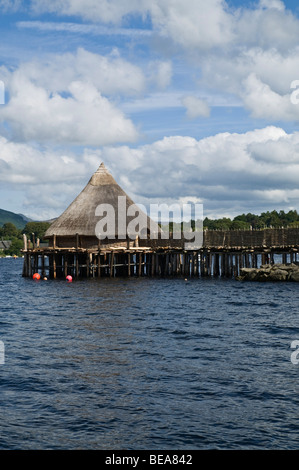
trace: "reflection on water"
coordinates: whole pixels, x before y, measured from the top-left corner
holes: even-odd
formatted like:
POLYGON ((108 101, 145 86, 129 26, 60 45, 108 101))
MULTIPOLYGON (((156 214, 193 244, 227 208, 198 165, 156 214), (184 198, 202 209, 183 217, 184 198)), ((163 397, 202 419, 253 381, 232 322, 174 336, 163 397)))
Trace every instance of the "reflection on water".
POLYGON ((186 282, 182 279, 165 280, 143 279, 119 279, 81 280, 70 284, 63 281, 34 281, 20 277, 22 260, 0 259, 0 339, 5 343, 6 361, 1 367, 0 449, 117 449, 298 448, 297 385, 298 369, 290 361, 290 343, 299 338, 298 303, 298 284, 248 284, 227 280, 200 279, 186 282))

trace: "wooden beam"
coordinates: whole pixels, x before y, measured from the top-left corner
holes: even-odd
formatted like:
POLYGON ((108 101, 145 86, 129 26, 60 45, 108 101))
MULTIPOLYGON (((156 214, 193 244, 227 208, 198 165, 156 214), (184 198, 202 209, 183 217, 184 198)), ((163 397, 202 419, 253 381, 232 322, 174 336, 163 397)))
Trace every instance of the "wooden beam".
POLYGON ((101 276, 101 266, 100 253, 99 251, 97 258, 97 263, 98 267, 97 270, 98 268, 97 274, 99 279, 101 276))
POLYGON ((112 251, 110 255, 110 277, 113 277, 114 273, 114 251, 112 251))
POLYGON ((26 234, 23 234, 23 247, 24 251, 27 251, 28 247, 27 238, 26 234))

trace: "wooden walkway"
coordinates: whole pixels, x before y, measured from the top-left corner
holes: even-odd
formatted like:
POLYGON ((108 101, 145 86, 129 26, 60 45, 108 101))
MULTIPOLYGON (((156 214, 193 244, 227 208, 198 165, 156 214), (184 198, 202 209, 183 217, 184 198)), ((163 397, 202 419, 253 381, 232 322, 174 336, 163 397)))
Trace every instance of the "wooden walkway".
POLYGON ((185 240, 170 239, 150 240, 142 240, 140 246, 140 240, 136 240, 134 248, 128 242, 125 248, 100 244, 95 248, 85 248, 81 247, 77 236, 76 247, 60 247, 55 238, 52 247, 41 247, 38 242, 30 246, 24 235, 24 254, 23 277, 32 277, 34 273, 38 273, 42 276, 52 279, 63 278, 70 274, 74 279, 83 278, 124 277, 140 276, 157 277, 237 277, 240 273, 241 268, 252 267, 279 262, 284 263, 299 263, 299 228, 232 231, 203 231, 203 245, 199 250, 184 250, 185 240))
POLYGON ((123 249, 118 248, 101 250, 67 249, 42 249, 37 248, 24 252, 23 277, 31 277, 38 272, 41 276, 52 279, 61 278, 71 275, 74 279, 86 278, 147 276, 151 277, 237 277, 242 267, 258 267, 262 265, 276 262, 289 263, 299 261, 299 248, 266 249, 229 249, 225 248, 215 250, 209 249, 202 249, 194 251, 187 251, 179 249, 169 249, 165 248, 154 250, 147 247, 138 247, 140 248, 123 249))

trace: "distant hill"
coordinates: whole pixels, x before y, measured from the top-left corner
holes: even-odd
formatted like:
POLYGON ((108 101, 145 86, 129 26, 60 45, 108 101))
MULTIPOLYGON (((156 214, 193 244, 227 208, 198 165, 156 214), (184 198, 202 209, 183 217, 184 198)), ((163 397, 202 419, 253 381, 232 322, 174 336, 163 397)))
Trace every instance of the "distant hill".
POLYGON ((31 221, 31 219, 30 219, 25 216, 21 214, 17 214, 12 212, 1 209, 0 210, 0 226, 1 228, 4 224, 9 222, 14 224, 18 229, 23 229, 25 226, 27 222, 31 221))

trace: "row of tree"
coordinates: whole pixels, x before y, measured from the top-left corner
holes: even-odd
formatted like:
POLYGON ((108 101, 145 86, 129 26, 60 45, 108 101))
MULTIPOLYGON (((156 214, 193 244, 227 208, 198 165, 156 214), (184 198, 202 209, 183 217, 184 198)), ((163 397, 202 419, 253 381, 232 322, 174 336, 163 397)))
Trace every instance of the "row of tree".
POLYGON ((3 225, 0 229, 0 240, 9 240, 12 242, 10 248, 3 252, 4 255, 12 255, 21 256, 21 250, 23 247, 23 234, 26 234, 28 239, 29 240, 33 241, 33 233, 35 237, 35 239, 38 238, 42 241, 45 233, 47 229, 51 224, 47 222, 28 222, 23 230, 19 230, 13 223, 9 222, 3 225))
POLYGON ((218 219, 214 220, 207 218, 204 219, 203 224, 204 228, 211 230, 230 230, 255 229, 289 227, 299 226, 299 215, 296 210, 291 210, 287 212, 274 210, 261 213, 259 216, 251 213, 239 215, 233 219, 227 218, 218 219))

